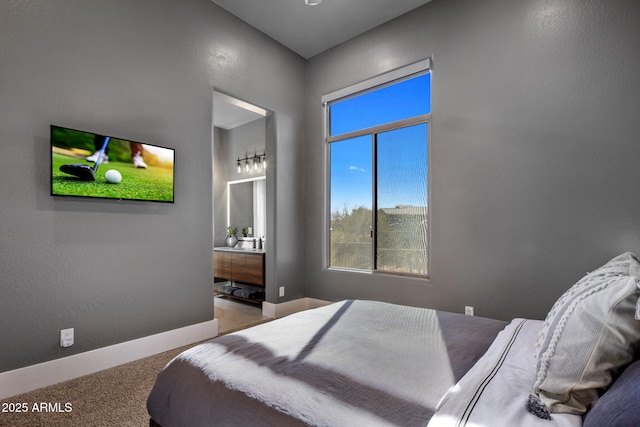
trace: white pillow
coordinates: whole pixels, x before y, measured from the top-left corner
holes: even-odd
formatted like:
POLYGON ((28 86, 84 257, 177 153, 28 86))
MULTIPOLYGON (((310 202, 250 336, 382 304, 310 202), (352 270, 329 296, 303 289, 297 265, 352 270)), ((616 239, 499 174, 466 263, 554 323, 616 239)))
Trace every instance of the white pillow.
POLYGON ((640 259, 634 254, 627 252, 613 259, 599 269, 588 274, 558 299, 547 316, 538 338, 537 363, 537 374, 532 393, 527 402, 527 410, 542 418, 550 418, 549 412, 584 414, 597 399, 599 394, 608 387, 617 371, 632 361, 640 341, 640 259))

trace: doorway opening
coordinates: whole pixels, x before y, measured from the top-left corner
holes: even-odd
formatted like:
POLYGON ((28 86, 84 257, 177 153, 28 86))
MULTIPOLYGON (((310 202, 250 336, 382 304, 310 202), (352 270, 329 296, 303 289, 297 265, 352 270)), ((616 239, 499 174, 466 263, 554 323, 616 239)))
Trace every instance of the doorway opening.
MULTIPOLYGON (((248 323, 263 321, 261 301, 267 299, 271 258, 268 252, 273 205, 270 201, 268 180, 271 151, 269 145, 274 144, 268 133, 272 112, 266 109, 215 89, 213 93, 213 229, 214 287, 216 296, 214 300, 215 317, 220 321, 220 333, 243 326, 248 323), (220 260, 228 258, 229 249, 247 251, 257 250, 255 255, 264 254, 263 279, 247 283, 232 276, 228 271, 221 272, 220 260), (218 291, 223 285, 257 292, 255 301, 245 301, 241 298, 226 297, 218 291), (235 239, 226 239, 234 230, 238 241, 231 247, 227 246, 235 239), (224 256, 219 254, 225 249, 224 256), (259 246, 262 252, 257 252, 259 246)), ((239 271, 243 267, 234 264, 239 271)))

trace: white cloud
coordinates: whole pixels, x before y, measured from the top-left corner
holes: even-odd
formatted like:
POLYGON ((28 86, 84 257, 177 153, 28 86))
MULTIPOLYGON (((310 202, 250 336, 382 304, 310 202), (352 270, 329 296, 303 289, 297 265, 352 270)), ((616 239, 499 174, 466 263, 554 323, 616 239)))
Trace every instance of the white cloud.
POLYGON ((362 172, 366 172, 365 169, 355 166, 351 165, 350 167, 349 165, 349 171, 355 171, 362 172))

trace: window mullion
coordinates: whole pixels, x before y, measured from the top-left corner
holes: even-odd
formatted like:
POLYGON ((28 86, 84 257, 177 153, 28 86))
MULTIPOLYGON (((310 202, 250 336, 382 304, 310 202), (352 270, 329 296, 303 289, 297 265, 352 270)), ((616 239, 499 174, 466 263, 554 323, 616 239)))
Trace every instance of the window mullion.
POLYGON ((375 134, 383 132, 426 122, 430 120, 431 114, 426 114, 397 121, 356 131, 346 133, 327 137, 327 142, 329 143, 341 140, 349 139, 369 134, 375 134))
POLYGON ((377 169, 377 133, 373 133, 372 136, 372 206, 371 231, 372 243, 371 247, 372 253, 372 271, 377 270, 377 214, 378 206, 377 183, 378 176, 377 169))

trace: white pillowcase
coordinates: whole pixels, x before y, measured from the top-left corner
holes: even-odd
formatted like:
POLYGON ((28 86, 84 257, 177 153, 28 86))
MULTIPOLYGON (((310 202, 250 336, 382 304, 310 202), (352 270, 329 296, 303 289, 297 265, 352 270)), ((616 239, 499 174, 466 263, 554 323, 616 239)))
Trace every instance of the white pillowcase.
POLYGON ((640 339, 640 258, 628 252, 613 259, 599 269, 588 274, 558 299, 547 316, 538 338, 537 375, 531 399, 535 400, 538 406, 527 401, 529 411, 542 418, 548 418, 548 412, 583 414, 594 404, 600 393, 609 386, 615 373, 634 359, 640 339))

